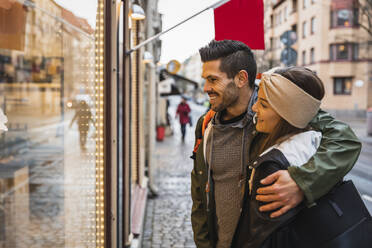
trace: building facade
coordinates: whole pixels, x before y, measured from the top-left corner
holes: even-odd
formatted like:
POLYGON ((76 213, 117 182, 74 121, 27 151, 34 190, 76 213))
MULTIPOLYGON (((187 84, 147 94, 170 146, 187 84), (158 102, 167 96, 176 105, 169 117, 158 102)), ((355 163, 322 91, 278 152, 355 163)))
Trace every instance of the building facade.
POLYGON ((275 66, 292 65, 306 66, 316 72, 325 85, 326 94, 321 107, 337 114, 356 116, 364 116, 367 108, 372 107, 372 54, 371 35, 368 31, 371 27, 366 14, 361 7, 368 7, 371 14, 371 9, 365 1, 342 0, 266 0, 264 16, 265 38, 265 51, 256 52, 260 72, 275 66))
POLYGON ((185 60, 182 64, 181 71, 180 69, 180 74, 187 78, 199 83, 199 85, 201 85, 203 81, 201 76, 202 72, 202 62, 199 53, 196 53, 185 60))
POLYGON ((189 79, 194 81, 198 83, 198 86, 196 90, 192 91, 193 98, 196 103, 201 104, 202 104, 208 100, 207 96, 206 95, 203 91, 204 83, 204 79, 201 77, 202 73, 202 62, 199 53, 196 53, 185 60, 182 64, 181 71, 180 69, 180 74, 189 79))

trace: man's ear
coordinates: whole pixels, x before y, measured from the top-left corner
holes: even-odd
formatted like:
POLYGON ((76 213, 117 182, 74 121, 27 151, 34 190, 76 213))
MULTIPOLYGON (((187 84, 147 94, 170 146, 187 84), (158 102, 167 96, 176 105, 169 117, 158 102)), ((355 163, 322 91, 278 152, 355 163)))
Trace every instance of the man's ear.
POLYGON ((243 70, 241 70, 236 74, 235 79, 235 80, 237 87, 241 88, 247 84, 248 84, 249 80, 248 82, 248 75, 247 71, 243 70))

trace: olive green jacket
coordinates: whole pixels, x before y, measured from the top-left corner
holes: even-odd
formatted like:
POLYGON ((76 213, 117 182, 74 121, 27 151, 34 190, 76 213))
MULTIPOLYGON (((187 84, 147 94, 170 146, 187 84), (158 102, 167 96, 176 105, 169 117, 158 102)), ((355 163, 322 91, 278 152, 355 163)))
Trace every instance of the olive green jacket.
MULTIPOLYGON (((329 113, 320 110, 317 115, 311 122, 310 125, 313 129, 322 132, 322 137, 321 144, 313 158, 307 163, 300 167, 289 167, 289 173, 304 193, 306 202, 311 205, 320 197, 325 194, 351 170, 355 163, 359 155, 361 148, 361 144, 358 139, 348 125, 336 120, 329 113)), ((206 186, 208 179, 208 168, 204 161, 203 148, 203 144, 204 140, 202 140, 194 155, 194 167, 191 174, 191 192, 193 203, 192 208, 191 219, 195 242, 198 248, 214 248, 217 240, 215 207, 214 202, 213 184, 210 184, 210 189, 208 194, 206 191, 206 186), (207 194, 209 195, 208 204, 207 203, 207 194)), ((195 136, 196 140, 202 137, 202 127, 204 115, 198 121, 195 132, 195 136)))

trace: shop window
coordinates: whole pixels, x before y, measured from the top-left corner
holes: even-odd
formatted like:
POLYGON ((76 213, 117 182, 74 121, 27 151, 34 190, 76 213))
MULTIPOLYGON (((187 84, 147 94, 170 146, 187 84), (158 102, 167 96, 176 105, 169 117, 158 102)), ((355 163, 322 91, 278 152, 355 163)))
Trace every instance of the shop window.
POLYGON ((286 15, 288 15, 287 10, 287 6, 286 6, 283 11, 284 17, 284 21, 286 21, 288 16, 286 15))
POLYGON ((297 35, 297 25, 295 24, 291 26, 291 30, 295 32, 297 35))
POLYGON ((38 247, 104 247, 106 234, 105 218, 104 163, 104 102, 103 93, 105 88, 104 69, 104 0, 65 1, 61 0, 33 1, 18 1, 0 0, 0 107, 8 118, 7 126, 8 130, 0 134, 0 247, 15 247, 19 248, 38 247), (82 11, 81 6, 88 6, 90 10, 82 11))
POLYGON ((352 9, 340 9, 332 10, 331 13, 331 28, 342 27, 354 27, 358 26, 358 8, 354 8, 352 9))
POLYGON ((354 61, 358 60, 358 44, 354 43, 344 43, 342 44, 331 44, 330 47, 330 60, 333 61, 354 61))
POLYGON ((352 78, 350 77, 336 77, 333 79, 334 91, 334 95, 351 95, 352 91, 352 78))

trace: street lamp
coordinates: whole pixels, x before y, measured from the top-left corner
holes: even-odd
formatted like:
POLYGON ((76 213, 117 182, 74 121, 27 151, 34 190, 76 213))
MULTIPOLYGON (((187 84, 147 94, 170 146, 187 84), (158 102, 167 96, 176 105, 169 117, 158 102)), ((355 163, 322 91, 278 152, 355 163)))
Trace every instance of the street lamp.
POLYGON ((144 11, 142 7, 141 6, 137 4, 133 4, 131 10, 130 17, 134 20, 141 20, 145 19, 146 16, 144 11))
POLYGON ((149 51, 145 51, 143 54, 143 63, 147 64, 149 63, 153 63, 153 56, 149 51))

